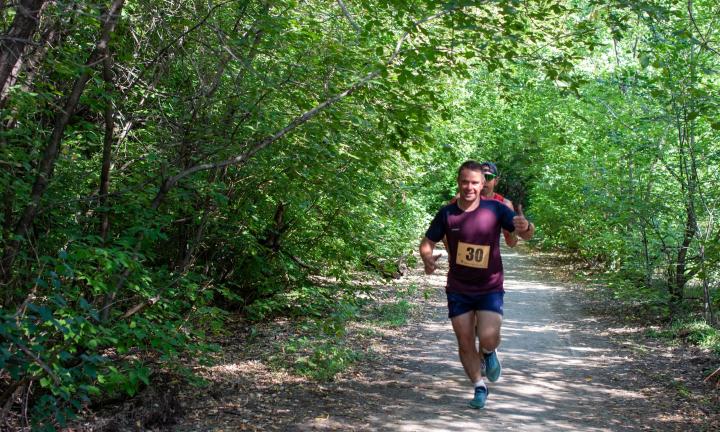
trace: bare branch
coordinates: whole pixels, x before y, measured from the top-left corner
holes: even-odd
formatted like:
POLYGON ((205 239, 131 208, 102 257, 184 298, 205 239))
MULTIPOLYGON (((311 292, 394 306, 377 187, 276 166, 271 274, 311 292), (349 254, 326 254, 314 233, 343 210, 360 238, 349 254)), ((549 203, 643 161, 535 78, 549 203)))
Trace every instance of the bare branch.
POLYGON ((358 34, 360 34, 362 30, 360 27, 353 18, 343 1, 344 0, 337 0, 337 2, 346 18, 358 34))
POLYGON ((705 35, 704 36, 702 32, 698 26, 694 17, 693 10, 693 4, 692 0, 688 0, 687 10, 688 10, 690 20, 693 26, 697 32, 699 37, 701 41, 701 46, 702 46, 720 57, 720 52, 711 47, 708 42, 705 35))
POLYGON ((158 294, 134 306, 124 313, 121 319, 126 319, 139 312, 146 308, 147 306, 151 306, 159 301, 161 297, 158 294))

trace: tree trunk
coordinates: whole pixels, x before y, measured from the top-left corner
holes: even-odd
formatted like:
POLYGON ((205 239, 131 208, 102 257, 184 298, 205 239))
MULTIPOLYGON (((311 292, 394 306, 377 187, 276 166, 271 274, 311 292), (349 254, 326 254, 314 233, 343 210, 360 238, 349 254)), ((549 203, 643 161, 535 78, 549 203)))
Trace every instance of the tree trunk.
MULTIPOLYGON (((103 63, 103 79, 105 83, 107 100, 104 115, 105 129, 103 143, 103 154, 100 177, 99 198, 100 213, 101 217, 100 226, 100 236, 105 244, 109 232, 110 216, 107 207, 110 179, 110 173, 112 158, 112 148, 114 133, 114 112, 112 100, 109 96, 114 90, 112 75, 112 61, 109 49, 105 49, 103 63)), ((110 304, 115 300, 111 292, 103 296, 102 319, 104 322, 109 317, 110 309, 110 304)))
POLYGON ((6 99, 9 89, 14 83, 21 65, 21 59, 26 48, 31 42, 32 37, 38 29, 39 19, 40 13, 45 3, 45 0, 21 0, 16 8, 16 13, 10 30, 0 42, 0 104, 6 99))
POLYGON ((687 267, 687 255, 689 247, 696 233, 695 226, 695 214, 692 206, 688 203, 686 206, 686 222, 684 231, 683 240, 678 250, 674 266, 675 268, 674 279, 671 286, 671 309, 674 313, 684 298, 684 288, 687 282, 687 277, 686 273, 687 267))
POLYGON ((15 228, 15 237, 6 247, 0 265, 0 282, 5 284, 9 281, 13 264, 19 251, 20 243, 18 239, 25 236, 36 215, 42 197, 48 185, 49 180, 52 175, 57 157, 59 153, 65 129, 91 76, 93 66, 99 62, 106 51, 112 33, 120 15, 124 0, 115 0, 102 18, 103 25, 101 38, 97 43, 86 64, 82 74, 76 79, 62 111, 57 113, 52 134, 39 165, 38 173, 31 192, 30 202, 24 210, 15 228))

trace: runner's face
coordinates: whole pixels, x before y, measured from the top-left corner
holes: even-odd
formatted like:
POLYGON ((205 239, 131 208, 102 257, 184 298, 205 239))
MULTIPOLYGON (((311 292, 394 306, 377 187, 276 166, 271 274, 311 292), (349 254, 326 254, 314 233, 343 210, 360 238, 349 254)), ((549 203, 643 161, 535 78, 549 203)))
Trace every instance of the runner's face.
MULTIPOLYGON (((497 183, 497 177, 493 177, 492 180, 486 180, 482 189, 482 193, 484 196, 488 196, 493 194, 494 193, 494 189, 497 183)), ((484 170, 482 175, 487 174, 493 175, 492 174, 492 172, 488 170, 484 170)))
POLYGON ((484 177, 482 172, 467 169, 463 169, 458 178, 458 188, 460 192, 460 198, 466 201, 474 201, 479 199, 484 182, 484 177))

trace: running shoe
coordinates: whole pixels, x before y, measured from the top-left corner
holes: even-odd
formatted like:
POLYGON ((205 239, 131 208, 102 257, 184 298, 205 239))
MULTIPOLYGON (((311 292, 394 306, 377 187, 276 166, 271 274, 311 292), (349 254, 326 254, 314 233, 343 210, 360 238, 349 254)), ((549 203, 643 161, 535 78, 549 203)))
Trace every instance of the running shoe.
POLYGON ((474 398, 469 402, 470 407, 476 409, 480 409, 484 407, 489 392, 486 386, 476 386, 474 392, 474 398))
POLYGON ((485 363, 485 367, 486 377, 492 382, 496 382, 500 378, 501 372, 501 365, 496 350, 488 354, 484 354, 485 363))

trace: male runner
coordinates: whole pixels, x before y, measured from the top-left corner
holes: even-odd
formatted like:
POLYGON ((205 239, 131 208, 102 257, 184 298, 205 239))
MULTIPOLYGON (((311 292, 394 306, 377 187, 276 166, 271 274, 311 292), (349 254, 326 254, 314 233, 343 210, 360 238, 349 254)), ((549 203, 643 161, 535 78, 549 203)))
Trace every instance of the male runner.
POLYGON ((446 291, 448 300, 449 316, 458 342, 460 359, 466 373, 475 386, 474 396, 470 404, 474 409, 484 407, 488 392, 480 371, 481 363, 485 362, 487 378, 492 382, 497 381, 501 373, 501 366, 495 350, 499 344, 503 310, 503 272, 499 246, 499 234, 502 227, 528 241, 533 236, 534 228, 522 214, 516 214, 504 204, 497 201, 480 199, 484 178, 481 164, 474 161, 467 161, 460 166, 457 179, 460 195, 457 202, 444 207, 437 213, 420 245, 420 254, 427 274, 434 273, 439 255, 433 256, 434 246, 446 236, 448 244, 448 256, 450 267, 447 277, 446 291), (480 350, 475 343, 475 328, 476 319, 480 342, 480 350))
MULTIPOLYGON (((496 188, 500 178, 498 174, 498 170, 496 166, 493 162, 485 161, 481 165, 485 181, 482 189, 480 198, 484 200, 487 199, 501 202, 508 206, 511 210, 515 211, 512 201, 495 192, 495 188, 496 188)), ((512 247, 516 246, 518 241, 517 235, 504 229, 502 231, 507 246, 512 247)), ((448 202, 448 204, 455 203, 459 197, 459 193, 448 202)), ((443 242, 447 250, 447 245, 444 239, 443 242)))
MULTIPOLYGON (((495 188, 496 188, 500 178, 497 167, 493 162, 486 161, 481 164, 485 180, 481 193, 481 199, 490 199, 502 202, 512 210, 515 211, 512 201, 495 192, 495 188)), ((512 247, 516 246, 518 242, 518 238, 516 234, 503 229, 502 232, 507 246, 512 247)))

